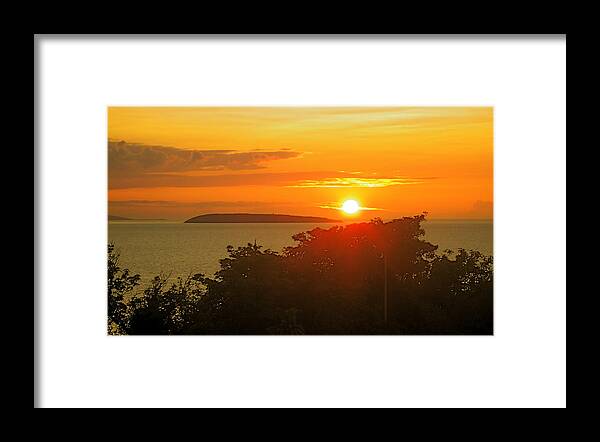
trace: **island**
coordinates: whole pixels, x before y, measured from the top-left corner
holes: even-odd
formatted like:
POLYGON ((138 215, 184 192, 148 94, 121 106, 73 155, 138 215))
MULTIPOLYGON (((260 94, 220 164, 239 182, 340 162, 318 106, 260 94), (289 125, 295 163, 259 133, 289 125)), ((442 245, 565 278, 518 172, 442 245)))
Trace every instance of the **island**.
POLYGON ((207 214, 196 216, 185 221, 185 223, 337 223, 341 221, 332 219, 322 217, 306 216, 301 216, 278 214, 263 214, 241 213, 217 213, 215 214, 207 214))

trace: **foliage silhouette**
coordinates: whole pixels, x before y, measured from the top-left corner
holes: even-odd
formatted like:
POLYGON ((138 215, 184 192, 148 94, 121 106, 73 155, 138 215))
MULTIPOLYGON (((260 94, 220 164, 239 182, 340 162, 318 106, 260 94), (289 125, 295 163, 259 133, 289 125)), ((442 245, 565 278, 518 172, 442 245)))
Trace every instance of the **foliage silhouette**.
MULTIPOLYGON (((426 216, 420 215, 384 222, 380 219, 326 229, 318 228, 292 236, 297 244, 277 253, 255 244, 227 248, 228 257, 219 261, 221 268, 212 278, 197 274, 168 286, 166 277, 156 277, 149 287, 126 304, 121 296, 113 296, 116 306, 111 309, 109 282, 109 321, 117 324, 119 333, 126 334, 491 334, 493 330, 493 259, 475 251, 458 250, 455 256, 450 250, 437 255, 437 246, 423 240, 424 231, 421 226, 426 216)), ((139 281, 120 268, 120 293, 128 293, 139 281)), ((109 245, 109 270, 112 250, 109 245)))
POLYGON ((133 291, 133 290, 139 283, 140 279, 140 275, 130 275, 130 270, 119 268, 119 254, 115 251, 114 244, 108 244, 108 334, 121 334, 127 330, 128 314, 128 306, 125 302, 125 296, 133 291))
POLYGON ((198 319, 199 305, 205 293, 204 286, 199 282, 201 275, 197 275, 184 280, 180 278, 168 288, 167 285, 168 277, 162 276, 155 277, 150 286, 144 290, 142 297, 133 297, 130 304, 131 311, 128 322, 128 333, 137 335, 158 334, 182 334, 192 326, 194 321, 198 319))

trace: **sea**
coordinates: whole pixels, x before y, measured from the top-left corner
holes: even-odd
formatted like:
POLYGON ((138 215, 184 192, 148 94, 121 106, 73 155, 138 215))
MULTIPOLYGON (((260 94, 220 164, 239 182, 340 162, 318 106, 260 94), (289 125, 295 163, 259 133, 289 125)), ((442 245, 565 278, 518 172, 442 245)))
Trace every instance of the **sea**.
MULTIPOLYGON (((219 268, 219 260, 227 256, 226 248, 229 244, 235 247, 255 242, 267 249, 280 252, 284 247, 294 245, 292 235, 318 227, 329 228, 334 224, 279 223, 184 223, 180 221, 108 221, 108 239, 120 254, 120 265, 141 276, 141 287, 146 286, 154 276, 162 274, 175 281, 177 277, 186 277, 200 272, 211 277, 219 268)), ((469 250, 477 250, 486 255, 493 255, 493 222, 485 220, 427 220, 422 225, 425 231, 425 240, 439 246, 438 251, 462 248, 469 250)))

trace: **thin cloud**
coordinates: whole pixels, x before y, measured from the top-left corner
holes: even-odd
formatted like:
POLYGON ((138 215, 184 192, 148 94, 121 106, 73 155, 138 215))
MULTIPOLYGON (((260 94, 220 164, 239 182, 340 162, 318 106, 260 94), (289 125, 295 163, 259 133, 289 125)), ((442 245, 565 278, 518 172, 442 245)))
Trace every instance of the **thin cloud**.
POLYGON ((146 207, 169 208, 200 208, 205 209, 231 207, 232 208, 236 208, 242 206, 271 206, 277 203, 261 201, 198 201, 194 202, 184 201, 162 200, 115 200, 113 201, 109 201, 109 205, 113 207, 146 207))
POLYGON ((243 186, 287 186, 299 183, 306 179, 320 180, 337 174, 329 171, 322 172, 308 171, 310 172, 247 173, 233 174, 211 175, 155 174, 133 175, 120 175, 109 177, 109 189, 140 188, 173 187, 220 187, 243 186))
POLYGON ((288 187, 319 188, 350 188, 357 187, 376 188, 403 185, 419 184, 423 182, 407 178, 368 178, 346 177, 337 177, 318 180, 305 180, 288 187))
POLYGON ((302 188, 350 188, 354 187, 377 188, 400 185, 418 184, 423 183, 425 179, 390 177, 392 178, 368 178, 348 177, 346 173, 327 171, 309 171, 303 172, 251 173, 212 175, 192 175, 159 173, 138 175, 120 175, 109 177, 109 189, 172 187, 221 187, 244 186, 276 186, 302 188))
MULTIPOLYGON (((319 208, 328 209, 340 210, 341 212, 342 208, 341 205, 339 205, 332 203, 328 203, 330 204, 324 204, 319 206, 319 208)), ((375 211, 381 211, 386 210, 382 208, 366 207, 360 206, 358 210, 375 211)))
POLYGON ((109 214, 123 216, 131 218, 154 218, 177 219, 185 219, 205 213, 218 212, 237 212, 241 211, 252 212, 258 211, 266 213, 272 213, 283 208, 289 207, 292 203, 280 202, 258 201, 185 201, 163 200, 140 200, 114 200, 108 202, 109 214))

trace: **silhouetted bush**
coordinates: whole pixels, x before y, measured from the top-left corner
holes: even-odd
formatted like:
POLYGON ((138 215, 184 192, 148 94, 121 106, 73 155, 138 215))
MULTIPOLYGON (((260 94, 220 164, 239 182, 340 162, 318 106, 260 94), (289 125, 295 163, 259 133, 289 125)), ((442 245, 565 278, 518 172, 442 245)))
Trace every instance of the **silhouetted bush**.
POLYGON ((178 278, 176 283, 167 286, 167 278, 162 276, 155 277, 150 286, 143 291, 143 296, 131 298, 130 307, 130 312, 127 329, 128 334, 139 334, 143 335, 156 334, 181 334, 192 327, 196 322, 201 311, 201 301, 205 294, 205 290, 200 281, 201 275, 196 276, 185 279, 178 278))
POLYGON ((119 268, 119 255, 114 249, 114 245, 109 243, 108 248, 108 334, 121 334, 127 331, 128 311, 128 306, 125 301, 125 296, 131 293, 134 288, 139 284, 140 279, 140 275, 130 275, 130 270, 119 268))
MULTIPOLYGON (((459 250, 453 258, 451 250, 436 255, 437 247, 422 239, 424 215, 393 220, 386 223, 379 220, 299 233, 292 237, 298 243, 277 253, 254 244, 236 248, 227 247, 228 257, 219 261, 221 268, 212 278, 198 274, 167 287, 165 278, 157 277, 143 293, 125 304, 122 297, 112 295, 117 304, 109 318, 123 334, 489 334, 493 331, 493 275, 492 258, 475 251, 459 250)), ((138 280, 121 270, 119 281, 130 281, 121 285, 127 293, 138 280)), ((109 269, 109 307, 111 295, 109 269)))

